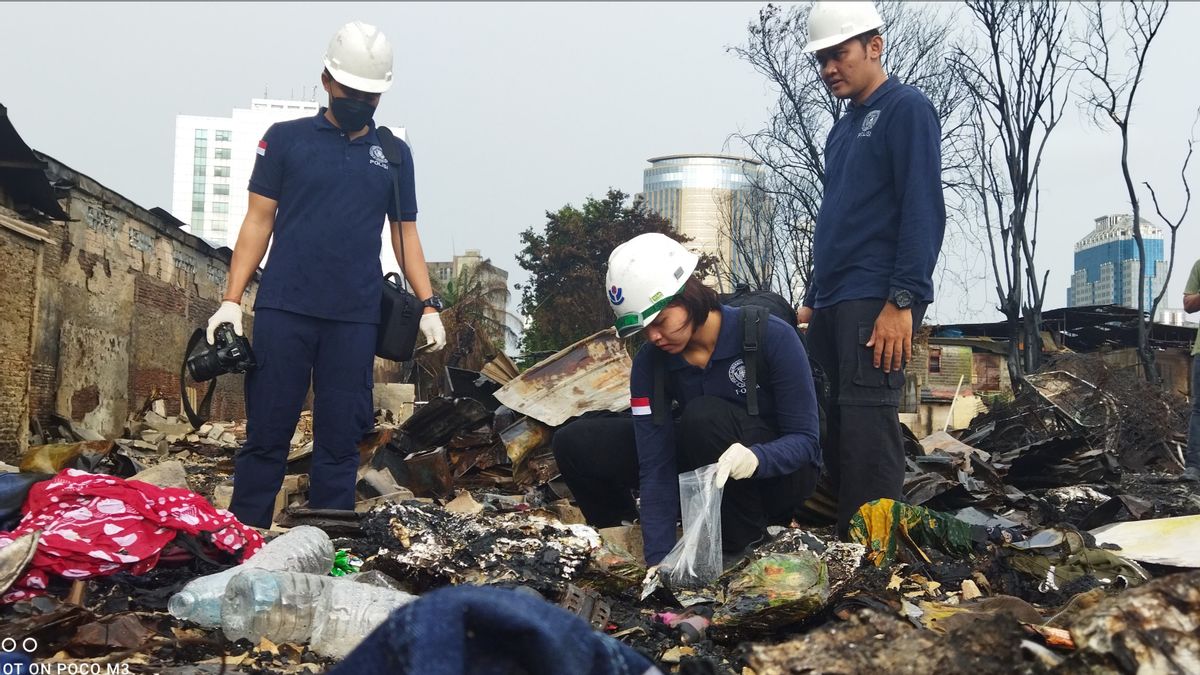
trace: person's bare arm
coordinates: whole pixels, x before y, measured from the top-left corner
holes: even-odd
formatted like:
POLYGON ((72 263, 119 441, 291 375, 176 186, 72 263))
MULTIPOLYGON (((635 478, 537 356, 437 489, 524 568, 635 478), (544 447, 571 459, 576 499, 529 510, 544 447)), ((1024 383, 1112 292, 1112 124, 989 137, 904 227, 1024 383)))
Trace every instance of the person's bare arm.
POLYGON ((1196 293, 1194 294, 1184 294, 1183 305, 1186 312, 1192 313, 1200 311, 1200 293, 1196 293))
POLYGON ((240 230, 233 252, 224 300, 240 303, 246 288, 266 253, 273 229, 277 206, 277 201, 252 192, 249 195, 248 210, 240 230))

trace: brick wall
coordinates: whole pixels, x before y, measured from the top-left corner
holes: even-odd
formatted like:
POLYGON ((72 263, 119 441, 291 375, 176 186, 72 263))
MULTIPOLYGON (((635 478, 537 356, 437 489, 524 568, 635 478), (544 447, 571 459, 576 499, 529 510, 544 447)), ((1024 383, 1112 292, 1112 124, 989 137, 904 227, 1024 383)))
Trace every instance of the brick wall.
POLYGON ((34 324, 34 311, 36 295, 38 251, 43 244, 0 225, 0 316, 4 317, 0 324, 0 461, 14 463, 26 447, 29 406, 28 384, 31 367, 30 343, 34 324))
MULTIPOLYGON (((228 272, 228 251, 218 251, 98 183, 48 158, 51 173, 74 185, 63 205, 73 221, 44 224, 50 242, 45 245, 34 350, 29 354, 27 333, 23 364, 14 370, 26 374, 25 390, 30 413, 44 426, 55 413, 70 418, 108 436, 121 434, 129 414, 138 412, 152 392, 165 397, 169 414, 179 414, 179 370, 188 338, 218 307, 228 272)), ((242 377, 221 377, 212 408, 214 418, 244 418, 242 377)), ((256 283, 247 292, 246 306, 252 305, 256 283)), ((4 420, 0 435, 13 425, 4 420)), ((251 316, 244 317, 247 329, 253 325, 251 316)))
MULTIPOLYGON (((168 414, 181 414, 179 386, 179 374, 187 342, 195 329, 203 326, 219 305, 219 299, 204 298, 188 293, 195 288, 195 283, 186 283, 187 288, 141 273, 134 275, 134 319, 132 327, 133 353, 130 360, 129 393, 133 409, 139 409, 155 391, 165 397, 168 414)), ((244 417, 243 377, 239 376, 218 377, 211 408, 213 419, 236 419, 244 417)), ((252 328, 252 318, 247 316, 244 320, 244 328, 249 332, 252 328)), ((207 389, 207 383, 201 383, 197 401, 207 389)))
MULTIPOLYGON (((217 250, 89 178, 47 157, 48 175, 74 187, 62 201, 71 221, 38 223, 39 234, 25 243, 12 231, 0 228, 0 314, 6 318, 0 328, 0 459, 15 459, 27 437, 26 421, 31 417, 45 428, 56 413, 112 438, 123 432, 129 413, 137 413, 154 392, 165 398, 169 414, 179 414, 179 370, 188 338, 219 306, 228 273, 229 250, 217 250), (41 274, 36 273, 39 249, 41 256, 41 274)), ((211 411, 214 419, 237 419, 245 417, 242 376, 219 377, 211 411)), ((382 360, 377 367, 377 382, 398 379, 401 368, 382 360)), ((252 281, 242 305, 252 306, 258 282, 252 281)), ((243 319, 247 334, 253 334, 253 317, 248 312, 243 319)), ((12 211, 0 214, 20 221, 12 211)))

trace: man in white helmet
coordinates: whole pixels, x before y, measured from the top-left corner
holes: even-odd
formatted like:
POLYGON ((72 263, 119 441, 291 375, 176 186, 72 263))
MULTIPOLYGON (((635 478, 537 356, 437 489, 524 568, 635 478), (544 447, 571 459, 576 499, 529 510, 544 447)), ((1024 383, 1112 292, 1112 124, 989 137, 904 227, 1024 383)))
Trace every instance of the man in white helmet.
POLYGON ((743 309, 722 305, 715 291, 705 286, 695 272, 699 257, 663 234, 649 232, 618 246, 609 257, 606 290, 622 338, 644 332, 647 341, 634 358, 630 382, 632 417, 584 418, 560 429, 552 440, 558 467, 589 523, 602 528, 641 518, 646 562, 656 566, 674 546, 680 505, 677 474, 717 463, 717 485, 724 489, 721 507, 723 549, 734 557, 764 538, 769 523, 786 523, 814 488, 821 468, 816 397, 807 355, 795 329, 778 317, 763 314, 745 315, 743 309), (750 334, 759 346, 759 358, 744 353, 747 315, 754 321, 750 334), (635 508, 634 489, 640 497, 641 513, 635 508), (673 402, 679 408, 677 418, 670 415, 673 402), (753 407, 748 394, 755 381, 753 407))
POLYGON ((246 376, 247 440, 236 459, 231 511, 243 522, 258 527, 270 527, 274 500, 283 480, 290 441, 312 383, 314 448, 310 476, 309 505, 314 508, 353 509, 358 465, 357 443, 373 424, 372 377, 382 286, 380 257, 382 226, 390 222, 393 248, 417 297, 426 300, 420 327, 434 350, 442 348, 445 338, 416 227, 416 204, 411 151, 398 139, 401 164, 393 167, 386 159, 372 117, 381 95, 392 85, 392 46, 377 27, 354 21, 337 30, 326 52, 321 80, 331 102, 314 117, 273 124, 258 144, 257 159, 249 184, 249 207, 235 246, 224 300, 208 323, 208 342, 213 343, 215 327, 228 322, 242 335, 241 296, 271 242, 271 252, 256 296, 253 346, 259 365, 246 376), (402 187, 399 205, 395 203, 392 172, 399 172, 402 187), (400 237, 406 257, 400 261, 400 237))
POLYGON ((829 133, 825 149, 825 179, 823 199, 814 234, 814 276, 798 318, 809 323, 808 340, 815 360, 823 366, 833 387, 825 461, 838 494, 838 534, 846 538, 850 519, 861 505, 876 498, 901 499, 905 460, 897 413, 913 334, 933 297, 932 275, 940 252, 946 219, 941 180, 940 125, 937 112, 923 93, 888 76, 881 63, 884 46, 882 20, 871 2, 817 2, 810 13, 807 52, 814 53, 823 79, 833 95, 846 101, 846 110, 829 133))

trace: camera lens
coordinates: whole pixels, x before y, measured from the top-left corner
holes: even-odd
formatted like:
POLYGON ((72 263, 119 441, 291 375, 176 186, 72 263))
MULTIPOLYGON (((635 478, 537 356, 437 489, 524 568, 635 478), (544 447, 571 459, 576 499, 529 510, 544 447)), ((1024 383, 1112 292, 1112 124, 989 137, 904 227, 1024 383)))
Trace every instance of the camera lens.
POLYGON ((197 382, 204 382, 224 373, 217 348, 211 348, 187 359, 187 369, 193 380, 197 382))

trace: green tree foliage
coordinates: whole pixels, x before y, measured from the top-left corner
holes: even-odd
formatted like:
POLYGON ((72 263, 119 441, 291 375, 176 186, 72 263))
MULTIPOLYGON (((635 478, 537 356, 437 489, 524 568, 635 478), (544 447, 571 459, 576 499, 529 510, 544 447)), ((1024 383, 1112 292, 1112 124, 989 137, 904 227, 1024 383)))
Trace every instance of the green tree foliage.
MULTIPOLYGON (((605 295, 606 264, 610 253, 618 245, 640 234, 651 232, 662 233, 684 243, 689 239, 674 232, 670 222, 647 208, 640 199, 627 206, 629 195, 611 188, 603 199, 588 198, 580 209, 569 204, 546 214, 547 221, 541 233, 531 227, 521 234, 523 247, 517 256, 518 264, 531 274, 528 283, 517 286, 521 292, 520 310, 528 321, 522 340, 522 348, 528 354, 558 350, 611 325, 614 319, 605 295)), ((715 261, 705 257, 701 262, 702 273, 711 270, 715 261)))

